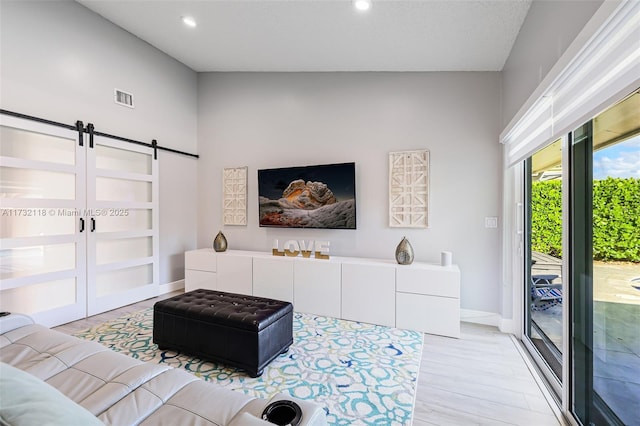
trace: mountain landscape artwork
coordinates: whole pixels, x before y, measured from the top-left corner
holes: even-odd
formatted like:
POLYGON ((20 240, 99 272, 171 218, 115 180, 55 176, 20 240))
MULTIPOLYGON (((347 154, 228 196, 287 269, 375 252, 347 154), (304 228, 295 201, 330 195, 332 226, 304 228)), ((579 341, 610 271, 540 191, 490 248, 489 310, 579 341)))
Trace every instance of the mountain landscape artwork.
POLYGON ((355 163, 335 164, 258 170, 259 214, 259 225, 266 227, 309 228, 356 229, 355 165, 355 163))

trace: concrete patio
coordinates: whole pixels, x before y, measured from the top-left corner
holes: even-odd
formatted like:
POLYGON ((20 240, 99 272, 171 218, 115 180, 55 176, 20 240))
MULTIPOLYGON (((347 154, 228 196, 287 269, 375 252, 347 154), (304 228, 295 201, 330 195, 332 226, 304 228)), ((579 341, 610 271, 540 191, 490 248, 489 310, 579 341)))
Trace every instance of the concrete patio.
MULTIPOLYGON (((640 276, 640 264, 617 262, 603 262, 596 261, 593 266, 594 276, 593 301, 594 387, 599 396, 609 405, 626 425, 640 425, 640 408, 637 404, 637 395, 640 395, 640 289, 634 279, 640 276)), ((561 354, 562 348, 562 323, 563 303, 544 303, 531 309, 531 318, 561 354)), ((545 254, 533 253, 532 275, 558 275, 552 283, 562 283, 561 260, 545 254)))

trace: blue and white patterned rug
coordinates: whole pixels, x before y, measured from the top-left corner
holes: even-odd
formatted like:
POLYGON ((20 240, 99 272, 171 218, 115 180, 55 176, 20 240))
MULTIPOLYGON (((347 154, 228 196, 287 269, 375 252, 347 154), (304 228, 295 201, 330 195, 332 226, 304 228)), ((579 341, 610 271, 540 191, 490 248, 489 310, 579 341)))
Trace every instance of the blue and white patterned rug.
POLYGON ((256 397, 267 398, 278 392, 284 392, 301 399, 312 400, 324 406, 329 425, 410 425, 411 421, 424 336, 418 332, 294 312, 293 326, 294 342, 287 353, 279 356, 265 368, 263 375, 258 378, 250 378, 242 371, 169 350, 160 351, 152 341, 153 310, 150 308, 94 327, 74 335, 78 337, 99 342, 114 350, 144 361, 168 364, 176 368, 183 368, 201 378, 256 397))

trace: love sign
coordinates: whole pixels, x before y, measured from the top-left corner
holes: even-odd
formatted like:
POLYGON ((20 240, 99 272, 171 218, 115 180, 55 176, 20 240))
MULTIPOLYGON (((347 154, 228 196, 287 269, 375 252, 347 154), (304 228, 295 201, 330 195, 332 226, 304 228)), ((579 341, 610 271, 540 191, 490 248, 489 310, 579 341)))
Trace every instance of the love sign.
POLYGON ((310 258, 312 253, 316 259, 329 259, 329 254, 328 256, 330 242, 322 240, 311 240, 307 241, 303 240, 289 240, 284 243, 282 251, 280 248, 279 241, 276 239, 273 246, 272 253, 275 256, 285 256, 296 257, 300 255, 306 258, 310 258))

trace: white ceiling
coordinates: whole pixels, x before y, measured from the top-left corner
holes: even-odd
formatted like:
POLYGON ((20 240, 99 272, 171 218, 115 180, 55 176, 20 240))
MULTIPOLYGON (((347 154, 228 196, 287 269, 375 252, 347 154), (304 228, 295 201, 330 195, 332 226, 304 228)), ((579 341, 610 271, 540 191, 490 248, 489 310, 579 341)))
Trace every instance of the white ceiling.
POLYGON ((502 69, 530 6, 532 0, 373 0, 373 7, 366 13, 356 11, 349 0, 76 0, 80 3, 198 72, 213 71, 498 71, 502 69), (180 21, 183 15, 193 16, 198 24, 196 28, 188 28, 180 21))

